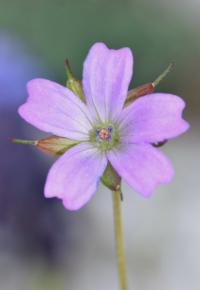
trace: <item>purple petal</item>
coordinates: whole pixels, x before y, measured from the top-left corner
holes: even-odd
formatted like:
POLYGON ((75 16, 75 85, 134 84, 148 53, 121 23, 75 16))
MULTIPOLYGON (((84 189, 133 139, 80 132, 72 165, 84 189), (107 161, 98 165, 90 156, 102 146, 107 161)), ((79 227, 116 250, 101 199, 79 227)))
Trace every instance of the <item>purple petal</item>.
POLYGON ((174 174, 172 166, 170 162, 159 150, 154 148, 150 145, 146 144, 123 144, 119 150, 111 151, 108 154, 108 158, 112 165, 118 173, 133 189, 139 193, 144 196, 149 196, 154 190, 157 185, 161 183, 165 183, 170 182, 174 174))
POLYGON ((184 101, 179 97, 174 95, 162 93, 153 93, 140 98, 135 101, 129 106, 124 109, 120 117, 122 134, 123 135, 122 140, 125 142, 146 142, 150 143, 157 142, 172 138, 177 136, 181 134, 186 131, 189 127, 188 123, 182 119, 182 112, 185 106, 184 101))
POLYGON ((68 150, 65 154, 58 159, 52 167, 49 172, 45 187, 45 197, 57 197, 63 200, 64 205, 67 209, 72 210, 76 210, 80 208, 85 205, 95 192, 100 178, 103 173, 107 163, 106 157, 104 153, 98 152, 96 148, 92 147, 92 145, 88 143, 81 143, 68 150))
POLYGON ((84 63, 83 76, 83 85, 88 105, 94 116, 99 119, 103 121, 113 118, 120 112, 123 106, 125 99, 127 95, 128 87, 132 76, 133 58, 132 54, 129 48, 124 48, 116 50, 108 49, 105 44, 101 43, 97 43, 92 46, 86 59, 84 63))
POLYGON ((88 110, 83 102, 68 89, 54 82, 44 79, 34 79, 28 83, 27 87, 29 95, 27 102, 19 108, 19 113, 21 117, 31 124, 40 129, 44 131, 53 133, 53 134, 77 140, 88 140, 88 132, 91 127, 88 110))

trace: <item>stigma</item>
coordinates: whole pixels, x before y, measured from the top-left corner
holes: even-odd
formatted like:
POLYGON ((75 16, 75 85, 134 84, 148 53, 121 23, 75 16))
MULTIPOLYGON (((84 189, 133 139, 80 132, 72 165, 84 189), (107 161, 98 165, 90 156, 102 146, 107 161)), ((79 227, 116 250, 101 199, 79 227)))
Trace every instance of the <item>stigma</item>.
POLYGON ((103 141, 110 141, 112 138, 112 133, 113 129, 112 126, 107 126, 109 127, 100 128, 96 129, 97 139, 99 139, 103 141))

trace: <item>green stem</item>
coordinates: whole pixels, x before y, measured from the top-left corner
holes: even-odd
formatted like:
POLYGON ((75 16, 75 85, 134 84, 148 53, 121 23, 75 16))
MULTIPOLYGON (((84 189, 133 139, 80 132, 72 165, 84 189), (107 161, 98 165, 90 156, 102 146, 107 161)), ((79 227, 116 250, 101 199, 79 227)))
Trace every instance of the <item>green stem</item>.
POLYGON ((121 207, 120 192, 118 191, 113 191, 113 202, 114 216, 115 236, 115 243, 117 260, 118 268, 119 282, 120 286, 120 290, 127 290, 126 272, 125 257, 124 249, 123 232, 122 226, 121 211, 121 207))

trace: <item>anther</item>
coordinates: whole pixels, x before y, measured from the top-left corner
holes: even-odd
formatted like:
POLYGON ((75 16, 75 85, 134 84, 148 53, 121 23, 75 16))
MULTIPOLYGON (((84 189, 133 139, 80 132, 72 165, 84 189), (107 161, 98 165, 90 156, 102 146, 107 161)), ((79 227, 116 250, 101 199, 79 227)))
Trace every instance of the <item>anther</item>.
POLYGON ((99 137, 103 140, 107 140, 111 137, 110 134, 109 130, 106 128, 102 128, 101 130, 100 128, 99 137))
POLYGON ((108 126, 107 128, 110 133, 113 131, 113 127, 112 126, 108 126))

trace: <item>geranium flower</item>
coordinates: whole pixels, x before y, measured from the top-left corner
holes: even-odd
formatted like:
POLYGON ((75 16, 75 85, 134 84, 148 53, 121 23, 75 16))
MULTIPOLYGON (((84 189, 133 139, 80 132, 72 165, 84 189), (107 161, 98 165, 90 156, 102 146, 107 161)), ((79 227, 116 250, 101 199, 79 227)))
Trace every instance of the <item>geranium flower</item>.
POLYGON ((56 197, 62 199, 64 205, 67 209, 76 210, 86 204, 95 192, 101 176, 109 162, 119 175, 137 192, 146 197, 151 195, 157 185, 161 183, 167 183, 172 179, 174 172, 171 163, 158 148, 153 147, 152 144, 178 136, 187 130, 189 126, 187 122, 182 119, 182 112, 185 106, 184 101, 179 97, 171 94, 161 93, 153 93, 139 98, 128 106, 124 106, 133 69, 133 58, 130 48, 124 48, 116 50, 108 49, 104 43, 97 43, 92 46, 84 63, 82 84, 86 102, 85 103, 69 89, 47 79, 33 79, 28 84, 28 90, 29 96, 27 102, 19 108, 19 113, 25 120, 39 129, 63 137, 75 140, 75 145, 66 151, 55 163, 50 170, 46 182, 44 193, 47 198, 56 197))

